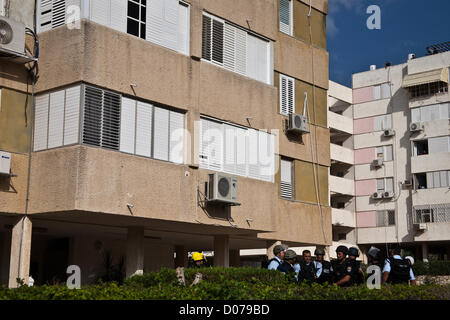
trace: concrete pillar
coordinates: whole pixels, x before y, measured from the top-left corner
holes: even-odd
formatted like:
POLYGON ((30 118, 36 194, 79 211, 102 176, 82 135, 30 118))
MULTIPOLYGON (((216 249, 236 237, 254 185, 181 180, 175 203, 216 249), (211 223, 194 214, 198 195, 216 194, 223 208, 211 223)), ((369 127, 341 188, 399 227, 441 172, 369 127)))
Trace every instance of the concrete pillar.
POLYGON ((270 259, 274 258, 273 250, 276 245, 281 245, 281 241, 267 241, 267 252, 268 260, 272 260, 270 259))
POLYGON ((188 257, 188 253, 185 247, 186 246, 175 246, 176 257, 175 260, 175 268, 178 267, 187 267, 188 257))
POLYGON ((229 245, 229 236, 227 235, 218 235, 214 236, 214 266, 230 267, 229 266, 229 258, 230 254, 229 245))
POLYGON ((22 279, 25 284, 28 284, 30 263, 32 231, 32 223, 28 216, 23 216, 13 227, 11 235, 10 265, 9 272, 9 288, 15 288, 18 286, 17 282, 17 278, 22 279))
POLYGON ((142 275, 144 270, 144 227, 129 227, 128 230, 127 240, 126 263, 126 278, 130 277, 134 275, 142 275))
POLYGON ((423 243, 422 246, 422 252, 423 262, 428 262, 428 245, 427 243, 423 243))
POLYGON ((230 266, 235 267, 240 267, 240 251, 239 249, 237 250, 230 250, 230 266))

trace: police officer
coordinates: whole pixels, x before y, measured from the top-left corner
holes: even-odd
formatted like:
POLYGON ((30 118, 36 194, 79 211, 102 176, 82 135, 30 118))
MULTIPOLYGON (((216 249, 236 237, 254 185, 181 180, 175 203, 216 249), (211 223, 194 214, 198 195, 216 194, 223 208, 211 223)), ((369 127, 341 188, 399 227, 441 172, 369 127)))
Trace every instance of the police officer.
POLYGON ((356 258, 359 257, 359 250, 355 247, 351 247, 348 251, 348 261, 352 263, 354 268, 352 268, 353 272, 352 274, 353 280, 352 278, 353 283, 359 285, 359 284, 363 284, 365 280, 365 277, 360 265, 361 261, 357 261, 356 258))
POLYGON ((286 250, 282 263, 278 266, 277 270, 286 274, 290 279, 291 280, 296 282, 297 280, 297 276, 296 271, 294 267, 294 262, 295 264, 297 254, 294 250, 288 249, 290 250, 286 250))
POLYGON ((316 261, 322 264, 322 272, 318 278, 317 281, 318 283, 323 284, 327 281, 330 285, 332 282, 332 266, 330 262, 325 260, 324 259, 325 252, 324 249, 320 248, 316 248, 314 252, 314 253, 316 257, 316 261))
POLYGON ((203 254, 199 252, 194 252, 192 255, 191 259, 192 259, 191 267, 198 268, 204 267, 205 265, 206 260, 203 254))
POLYGON ((375 265, 379 267, 380 267, 380 272, 383 268, 383 260, 381 257, 381 250, 375 247, 371 247, 368 252, 367 254, 368 260, 368 266, 375 265))
POLYGON ((276 245, 273 250, 274 256, 275 257, 270 260, 269 261, 268 270, 277 270, 279 266, 280 266, 285 255, 286 249, 284 246, 280 245, 276 245))
POLYGON ((303 258, 300 262, 300 267, 298 280, 301 281, 306 281, 310 283, 315 282, 320 276, 322 272, 322 265, 320 262, 316 261, 312 261, 311 252, 308 250, 304 250, 302 254, 302 258, 303 258))
POLYGON ((337 260, 332 261, 333 272, 334 284, 343 287, 348 287, 353 285, 352 276, 353 270, 354 268, 353 263, 349 262, 346 258, 349 249, 345 246, 341 245, 336 248, 337 260))
POLYGON ((397 245, 392 247, 389 251, 389 257, 385 261, 384 267, 382 273, 382 284, 390 283, 393 284, 408 284, 408 280, 413 285, 417 284, 416 283, 411 263, 409 259, 403 259, 400 255, 401 248, 397 245))

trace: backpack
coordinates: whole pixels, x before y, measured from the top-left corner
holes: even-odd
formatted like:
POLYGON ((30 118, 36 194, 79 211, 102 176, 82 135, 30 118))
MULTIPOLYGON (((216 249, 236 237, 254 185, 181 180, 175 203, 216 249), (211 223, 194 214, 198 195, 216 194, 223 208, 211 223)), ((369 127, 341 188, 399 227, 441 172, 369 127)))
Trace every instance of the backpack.
POLYGON ((407 283, 410 278, 410 274, 411 264, 409 260, 407 259, 400 259, 388 258, 390 259, 386 259, 390 262, 391 267, 391 271, 389 275, 388 281, 395 284, 398 283, 407 283))

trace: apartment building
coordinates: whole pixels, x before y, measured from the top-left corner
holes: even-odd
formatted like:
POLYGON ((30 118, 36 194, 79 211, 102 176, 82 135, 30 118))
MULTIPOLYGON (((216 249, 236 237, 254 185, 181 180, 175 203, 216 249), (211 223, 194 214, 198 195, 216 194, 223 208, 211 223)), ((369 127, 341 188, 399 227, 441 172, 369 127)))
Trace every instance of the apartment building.
POLYGON ((445 50, 434 50, 435 54, 428 55, 418 58, 410 54, 407 61, 403 64, 378 68, 371 66, 371 71, 353 74, 354 160, 354 168, 356 208, 357 243, 365 252, 372 245, 382 249, 389 243, 400 243, 407 252, 419 259, 427 260, 430 253, 436 259, 448 259, 450 252, 449 168, 450 170, 449 119, 450 97, 448 91, 448 69, 450 65, 450 52, 445 50))
MULTIPOLYGON (((331 246, 331 210, 328 197, 329 146, 330 132, 327 126, 328 53, 326 49, 325 21, 328 1, 270 0, 247 1, 157 0, 41 0, 28 2, 37 15, 30 17, 39 39, 39 71, 30 101, 28 120, 32 119, 32 129, 24 124, 23 108, 15 117, 1 117, 11 131, 21 127, 28 145, 10 137, 0 139, 0 150, 10 155, 10 174, 2 176, 0 194, 1 282, 14 286, 17 276, 26 281, 31 274, 36 284, 65 280, 67 265, 80 266, 82 284, 96 281, 105 271, 105 258, 117 266, 124 265, 127 276, 166 267, 184 266, 191 250, 214 251, 214 266, 240 265, 239 250, 262 248, 270 253, 274 245, 281 242, 290 246, 311 245, 331 246)), ((2 90, 2 111, 15 107, 4 99, 11 85, 5 77, 0 79, 2 90)), ((26 81, 18 88, 26 93, 26 81)))

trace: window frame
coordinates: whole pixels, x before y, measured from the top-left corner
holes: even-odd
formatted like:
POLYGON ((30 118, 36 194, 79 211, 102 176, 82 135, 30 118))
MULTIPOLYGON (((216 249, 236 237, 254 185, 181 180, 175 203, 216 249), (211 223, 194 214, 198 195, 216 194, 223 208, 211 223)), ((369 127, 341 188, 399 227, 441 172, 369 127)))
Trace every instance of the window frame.
POLYGON ((279 27, 279 32, 281 32, 287 35, 292 36, 293 36, 294 32, 294 28, 293 23, 294 25, 293 16, 293 9, 294 11, 293 5, 293 1, 295 0, 279 0, 279 13, 278 17, 279 27), (281 23, 285 24, 285 23, 281 21, 281 1, 288 1, 289 3, 289 33, 286 33, 281 27, 281 23))
POLYGON ((296 113, 295 92, 295 78, 290 77, 286 75, 280 73, 279 76, 279 99, 280 107, 279 112, 280 114, 285 116, 289 116, 290 112, 289 111, 289 102, 288 104, 289 97, 288 90, 289 82, 292 82, 292 113, 296 113), (286 113, 282 112, 283 106, 283 102, 282 104, 283 99, 282 92, 282 82, 284 78, 286 81, 286 96, 287 94, 286 101, 286 108, 288 112, 286 113))
POLYGON ((285 200, 294 200, 295 198, 295 163, 293 159, 291 159, 284 157, 280 157, 280 197, 285 200), (290 168, 290 182, 291 196, 289 197, 283 197, 281 184, 283 183, 282 178, 283 175, 281 171, 283 167, 281 163, 282 161, 289 162, 290 168))
POLYGON ((146 40, 147 16, 146 17, 147 7, 147 3, 145 0, 145 4, 146 5, 142 4, 144 0, 127 0, 127 34, 129 34, 145 40, 146 40), (139 15, 140 19, 136 19, 136 18, 130 16, 128 11, 128 7, 131 2, 139 7, 139 15), (138 23, 138 34, 140 35, 136 35, 132 33, 128 30, 128 20, 132 20, 138 23), (144 30, 144 34, 142 36, 142 26, 143 24, 145 28, 144 30), (143 16, 142 13, 142 8, 145 8, 145 13, 143 16), (143 19, 144 21, 141 20, 143 19))

